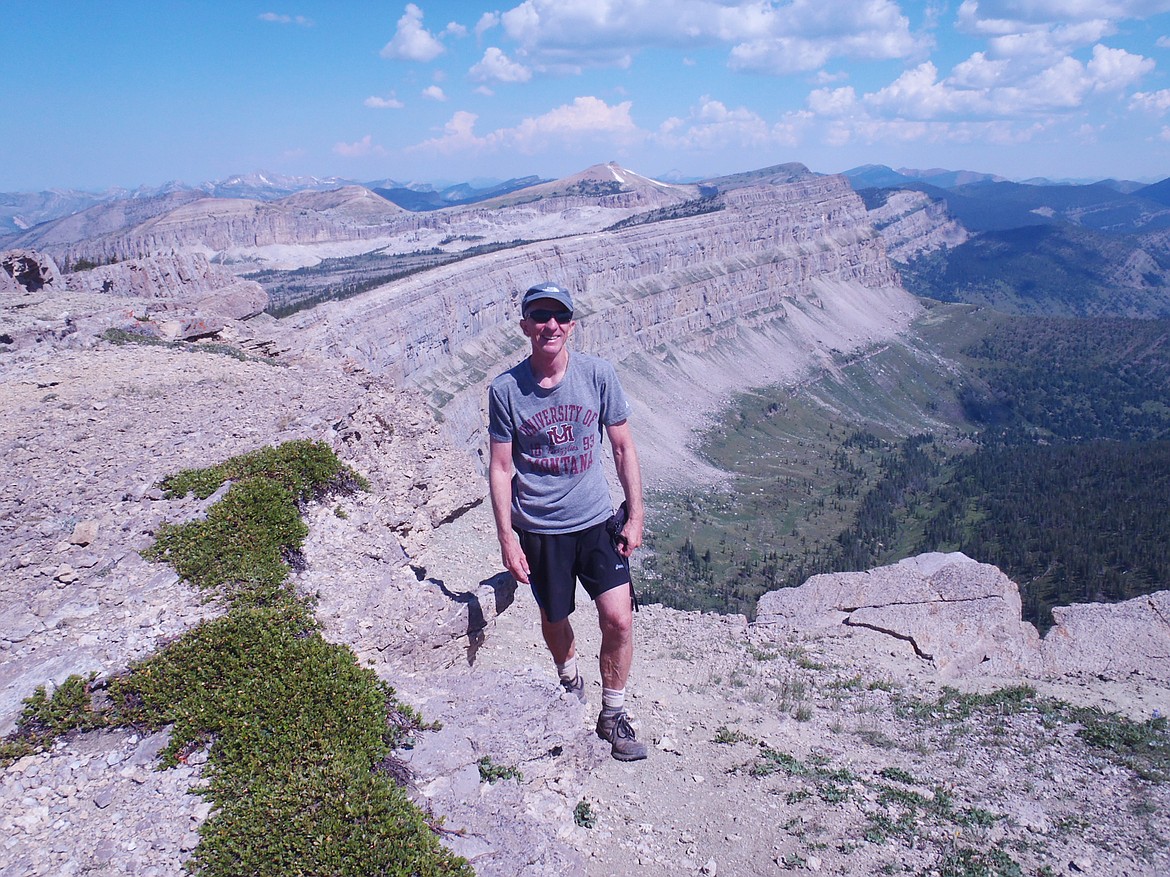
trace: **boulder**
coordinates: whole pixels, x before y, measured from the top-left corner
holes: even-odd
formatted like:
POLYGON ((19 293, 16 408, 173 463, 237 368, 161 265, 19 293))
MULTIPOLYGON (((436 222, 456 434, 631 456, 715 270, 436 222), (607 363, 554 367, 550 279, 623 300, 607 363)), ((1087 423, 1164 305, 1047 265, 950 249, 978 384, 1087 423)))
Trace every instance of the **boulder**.
POLYGON ((1011 675, 1034 672, 1040 667, 1038 631, 1031 625, 1021 621, 1021 603, 1017 586, 994 566, 977 562, 958 552, 926 554, 865 572, 816 575, 800 587, 767 593, 758 601, 756 627, 792 631, 823 631, 866 628, 908 643, 919 657, 930 662, 944 678, 974 675, 1011 675))
POLYGON ((11 250, 0 255, 0 292, 37 292, 45 288, 58 288, 62 285, 60 271, 54 260, 46 254, 31 250, 11 250))
POLYGON ((1170 681, 1170 591, 1160 591, 1116 604, 1093 603, 1053 608, 1055 625, 1045 636, 1041 648, 1044 670, 1051 675, 1085 673, 1112 680, 1124 680, 1137 673, 1154 679, 1170 681))

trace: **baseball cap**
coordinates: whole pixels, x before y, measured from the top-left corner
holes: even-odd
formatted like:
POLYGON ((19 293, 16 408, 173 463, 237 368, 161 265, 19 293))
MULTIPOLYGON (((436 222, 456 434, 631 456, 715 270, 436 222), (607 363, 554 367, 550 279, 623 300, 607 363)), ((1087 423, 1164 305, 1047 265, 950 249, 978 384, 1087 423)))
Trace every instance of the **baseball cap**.
POLYGON ((529 288, 523 296, 521 310, 523 315, 527 314, 530 305, 537 300, 546 299, 554 300, 561 304, 572 313, 574 308, 571 296, 567 289, 551 282, 543 282, 529 288))

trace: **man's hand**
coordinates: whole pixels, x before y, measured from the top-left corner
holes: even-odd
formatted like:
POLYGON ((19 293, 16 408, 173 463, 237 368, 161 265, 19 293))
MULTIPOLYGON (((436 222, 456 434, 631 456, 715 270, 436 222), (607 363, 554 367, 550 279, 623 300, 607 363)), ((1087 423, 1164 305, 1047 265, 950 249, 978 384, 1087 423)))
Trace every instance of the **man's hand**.
POLYGON ((623 489, 628 518, 622 529, 620 538, 616 539, 618 554, 628 559, 642 543, 644 514, 640 468, 637 454, 632 436, 627 422, 623 421, 606 428, 614 458, 616 473, 623 489))
POLYGON ((509 532, 506 537, 501 538, 501 554, 504 567, 519 583, 530 584, 529 576, 530 570, 526 557, 515 535, 509 532))
POLYGON ((629 518, 622 529, 620 538, 616 540, 616 548, 620 556, 628 559, 642 543, 643 533, 643 527, 641 522, 629 518))

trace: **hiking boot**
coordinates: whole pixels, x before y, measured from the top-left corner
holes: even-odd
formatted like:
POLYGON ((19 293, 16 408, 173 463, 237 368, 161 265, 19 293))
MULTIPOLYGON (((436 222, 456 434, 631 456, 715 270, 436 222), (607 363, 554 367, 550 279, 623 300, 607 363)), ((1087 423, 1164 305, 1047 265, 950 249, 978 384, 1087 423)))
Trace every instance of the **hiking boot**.
POLYGON ((563 690, 574 697, 583 704, 587 703, 587 699, 584 688, 584 681, 582 676, 578 674, 575 680, 571 682, 563 679, 560 680, 560 685, 563 690))
POLYGON ((603 711, 599 716, 596 729, 598 736, 611 744, 611 755, 619 761, 633 761, 647 758, 646 746, 635 739, 635 733, 624 710, 616 712, 608 714, 603 711))

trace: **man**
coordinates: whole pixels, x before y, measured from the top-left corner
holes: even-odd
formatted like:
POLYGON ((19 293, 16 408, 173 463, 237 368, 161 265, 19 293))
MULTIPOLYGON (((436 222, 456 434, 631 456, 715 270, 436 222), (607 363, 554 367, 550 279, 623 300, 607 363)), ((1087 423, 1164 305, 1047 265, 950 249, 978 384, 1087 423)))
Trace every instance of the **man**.
POLYGON ((612 366, 603 359, 569 350, 567 343, 575 327, 572 298, 567 290, 551 282, 529 288, 522 299, 520 327, 532 346, 529 357, 494 380, 489 390, 490 493, 504 567, 520 582, 529 584, 540 609, 542 634, 556 664, 562 688, 585 703, 584 681, 578 670, 574 632, 568 617, 575 608, 575 581, 578 577, 597 607, 601 635, 600 668, 604 705, 597 721, 597 735, 611 744, 612 757, 626 762, 646 758, 646 747, 637 740, 624 707, 625 690, 633 655, 633 596, 628 559, 642 541, 644 515, 639 463, 627 421, 630 407, 612 366), (625 501, 626 519, 606 528, 614 514, 602 463, 600 442, 608 436, 625 501))

